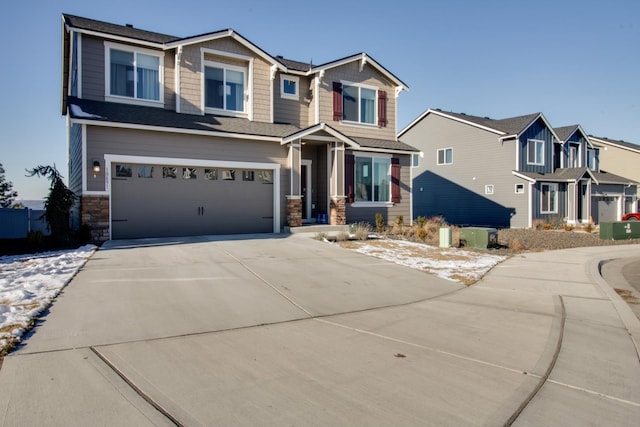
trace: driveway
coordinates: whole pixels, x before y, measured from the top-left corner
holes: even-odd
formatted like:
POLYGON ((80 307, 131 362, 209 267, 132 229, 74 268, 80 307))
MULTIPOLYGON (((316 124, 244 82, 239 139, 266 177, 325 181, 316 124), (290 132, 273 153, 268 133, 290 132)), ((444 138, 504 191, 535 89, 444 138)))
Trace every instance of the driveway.
POLYGON ((593 282, 584 264, 590 252, 580 252, 555 268, 552 257, 535 264, 512 259, 493 270, 480 284, 471 288, 300 236, 244 236, 238 239, 200 238, 109 242, 84 266, 19 350, 6 358, 0 378, 0 412, 0 425, 495 425, 514 420, 521 424, 546 422, 545 415, 561 418, 576 408, 559 402, 570 402, 581 407, 579 420, 605 419, 615 425, 633 425, 640 415, 640 371, 634 345, 609 298, 614 298, 593 282), (607 342, 593 347, 586 368, 598 372, 600 358, 616 368, 606 386, 575 380, 585 342, 599 342, 605 336, 607 342), (594 328, 585 329, 581 322, 568 322, 579 334, 566 329, 568 310, 573 318, 604 319, 594 328), (557 361, 564 369, 555 384, 547 381, 557 361), (576 339, 561 347, 568 336, 576 339), (582 392, 574 394, 573 382, 582 392))

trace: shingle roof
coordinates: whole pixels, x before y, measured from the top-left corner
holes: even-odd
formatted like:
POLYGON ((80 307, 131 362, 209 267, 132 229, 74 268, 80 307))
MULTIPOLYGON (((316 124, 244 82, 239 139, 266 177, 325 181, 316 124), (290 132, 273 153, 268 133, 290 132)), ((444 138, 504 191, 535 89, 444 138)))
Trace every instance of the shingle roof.
POLYGON ((69 25, 75 28, 94 31, 102 33, 156 43, 167 43, 181 39, 178 37, 139 29, 126 25, 119 25, 105 22, 67 14, 63 14, 64 21, 69 25))
MULTIPOLYGON (((70 108, 69 115, 74 119, 81 119, 93 121, 97 124, 101 122, 160 127, 165 128, 183 129, 204 132, 218 132, 251 136, 282 138, 303 130, 299 127, 289 124, 267 123, 251 121, 244 118, 210 115, 195 115, 179 113, 161 108, 89 100, 70 97, 68 101, 70 108)), ((370 148, 414 152, 420 151, 409 145, 398 141, 366 138, 352 138, 363 148, 370 148)))
POLYGON ((372 148, 394 150, 406 151, 413 152, 417 152, 421 151, 412 146, 396 140, 387 140, 367 138, 351 137, 351 139, 355 140, 361 147, 368 148, 372 148))
POLYGON ((437 109, 444 114, 482 126, 494 129, 505 133, 508 135, 513 135, 518 134, 524 130, 536 118, 542 114, 540 113, 536 113, 504 119, 492 119, 488 117, 484 117, 474 116, 462 113, 445 112, 437 109))
POLYGON ((277 124, 257 122, 242 118, 208 115, 195 115, 179 113, 166 109, 125 104, 95 101, 69 97, 68 102, 69 106, 78 105, 84 114, 79 114, 70 109, 71 118, 94 120, 98 122, 109 122, 183 129, 202 131, 232 133, 281 138, 299 130, 300 128, 287 124, 277 124), (88 117, 88 115, 94 115, 99 117, 88 117))
POLYGON ((554 130, 556 134, 561 141, 566 141, 579 127, 579 125, 570 125, 572 126, 567 126, 554 128, 554 130))
POLYGON ((623 177, 604 171, 598 172, 592 172, 592 173, 599 184, 629 184, 634 185, 638 183, 630 179, 623 177))
POLYGON ((552 182, 575 182, 584 176, 584 175, 589 173, 588 169, 583 167, 584 168, 567 168, 557 169, 552 173, 521 172, 517 174, 528 177, 537 181, 552 182))
POLYGON ((312 67, 312 63, 306 63, 292 60, 284 58, 281 56, 276 56, 276 60, 284 65, 287 69, 292 70, 298 71, 305 72, 309 71, 312 67))
POLYGON ((640 150, 640 145, 633 143, 619 140, 615 140, 604 137, 599 137, 591 135, 589 135, 589 137, 594 138, 613 144, 618 145, 629 148, 636 151, 640 150))

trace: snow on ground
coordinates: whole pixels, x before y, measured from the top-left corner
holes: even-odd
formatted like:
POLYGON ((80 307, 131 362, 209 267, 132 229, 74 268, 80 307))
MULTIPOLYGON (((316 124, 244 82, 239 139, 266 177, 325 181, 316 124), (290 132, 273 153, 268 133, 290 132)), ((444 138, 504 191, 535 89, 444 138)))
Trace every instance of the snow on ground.
POLYGON ((452 248, 441 248, 424 244, 398 240, 380 239, 382 240, 372 240, 351 242, 346 246, 360 253, 384 259, 402 265, 421 270, 435 275, 439 277, 469 285, 475 283, 495 265, 505 260, 507 257, 452 248))
POLYGON ((8 256, 0 257, 0 352, 14 340, 20 338, 31 321, 42 313, 81 267, 94 252, 96 247, 92 245, 87 245, 74 250, 65 250, 29 255, 8 256))

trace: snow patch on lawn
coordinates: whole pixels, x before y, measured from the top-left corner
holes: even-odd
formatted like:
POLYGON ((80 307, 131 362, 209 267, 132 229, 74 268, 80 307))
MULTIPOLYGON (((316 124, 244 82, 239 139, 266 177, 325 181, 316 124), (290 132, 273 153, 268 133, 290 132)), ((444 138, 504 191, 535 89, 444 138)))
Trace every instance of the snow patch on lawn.
POLYGON ((31 255, 6 256, 0 257, 0 352, 14 340, 19 340, 33 319, 39 316, 95 251, 96 247, 92 245, 86 245, 74 250, 64 250, 31 255))
POLYGON ((441 248, 424 244, 398 240, 371 240, 356 243, 354 250, 360 253, 371 256, 430 273, 442 278, 469 285, 477 281, 493 267, 506 259, 506 257, 452 248, 441 248))

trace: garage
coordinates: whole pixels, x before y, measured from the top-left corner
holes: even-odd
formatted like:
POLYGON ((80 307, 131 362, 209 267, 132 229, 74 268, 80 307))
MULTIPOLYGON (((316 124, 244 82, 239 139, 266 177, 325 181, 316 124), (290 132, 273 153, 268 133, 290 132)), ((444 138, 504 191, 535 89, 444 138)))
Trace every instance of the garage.
POLYGON ((112 239, 224 234, 261 233, 274 232, 274 170, 242 167, 237 164, 203 166, 199 165, 154 164, 113 161, 111 165, 111 221, 112 239))
POLYGON ((620 219, 618 213, 618 202, 619 198, 614 196, 593 196, 592 199, 592 212, 591 210, 592 218, 595 223, 617 221, 620 219))

